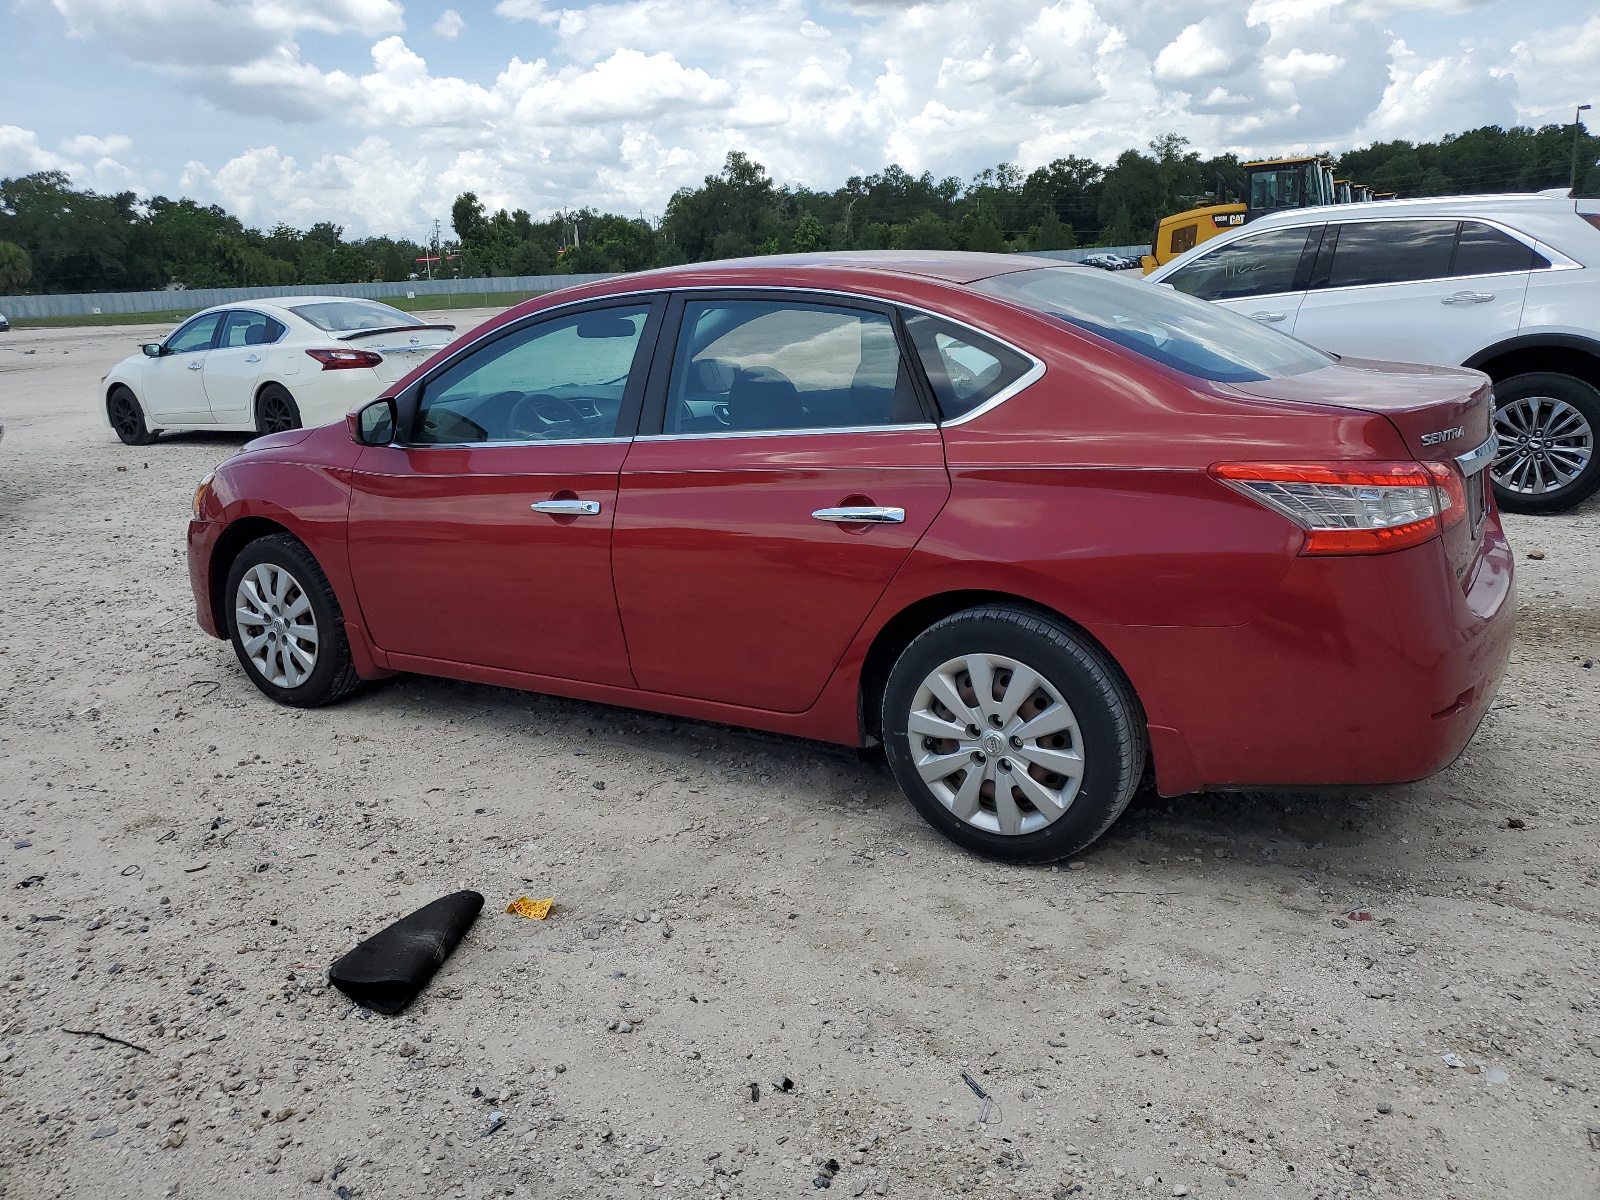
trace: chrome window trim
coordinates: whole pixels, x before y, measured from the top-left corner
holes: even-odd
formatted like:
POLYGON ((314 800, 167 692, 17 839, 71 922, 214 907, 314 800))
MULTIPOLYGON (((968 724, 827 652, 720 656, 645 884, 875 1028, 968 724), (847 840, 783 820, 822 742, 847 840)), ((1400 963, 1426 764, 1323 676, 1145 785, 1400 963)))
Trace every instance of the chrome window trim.
POLYGON ((516 448, 575 445, 596 445, 641 440, 630 436, 560 439, 487 440, 463 443, 408 443, 390 442, 388 446, 403 450, 516 448))
POLYGON ((685 433, 638 435, 632 440, 640 442, 656 442, 713 439, 814 436, 821 435, 883 433, 911 431, 937 431, 941 426, 928 422, 869 426, 828 427, 808 427, 767 430, 716 430, 685 433))
MULTIPOLYGON (((1035 355, 1003 337, 942 312, 869 294, 838 289, 780 285, 726 283, 652 287, 646 291, 613 293, 573 300, 532 312, 512 323, 492 329, 459 346, 450 343, 451 353, 468 353, 478 342, 491 335, 505 336, 524 326, 568 308, 614 301, 621 303, 676 293, 745 291, 840 297, 915 312, 942 320, 996 342, 1029 361, 1033 366, 1013 383, 980 406, 956 418, 932 424, 913 424, 768 431, 712 431, 704 433, 636 435, 635 440, 657 440, 700 437, 755 436, 771 434, 876 432, 890 430, 945 428, 965 423, 997 407, 1044 377, 1047 365, 1035 355)), ((507 443, 465 443, 469 446, 507 443)), ((410 386, 426 384, 426 377, 410 386)), ((997 297, 974 293, 1004 303, 997 297)))

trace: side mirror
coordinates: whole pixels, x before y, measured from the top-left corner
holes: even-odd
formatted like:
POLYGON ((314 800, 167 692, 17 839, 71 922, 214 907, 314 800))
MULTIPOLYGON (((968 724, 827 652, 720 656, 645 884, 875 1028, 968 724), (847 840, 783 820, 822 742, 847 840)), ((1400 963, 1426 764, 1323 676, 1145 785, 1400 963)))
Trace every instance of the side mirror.
POLYGON ((353 439, 360 444, 368 446, 388 446, 394 441, 396 426, 396 408, 393 399, 380 399, 360 409, 353 417, 353 439))
POLYGON ((149 343, 141 345, 142 350, 145 355, 152 358, 161 357, 163 350, 163 346, 159 343, 149 343))

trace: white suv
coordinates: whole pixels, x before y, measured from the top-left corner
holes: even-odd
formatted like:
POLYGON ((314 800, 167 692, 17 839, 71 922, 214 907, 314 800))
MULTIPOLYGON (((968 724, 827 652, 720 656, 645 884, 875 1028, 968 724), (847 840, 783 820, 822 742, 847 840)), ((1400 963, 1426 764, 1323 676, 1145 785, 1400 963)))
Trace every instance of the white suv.
POLYGON ((1500 452, 1491 470, 1497 499, 1509 511, 1547 513, 1570 508, 1600 487, 1600 201, 1575 200, 1558 193, 1395 200, 1280 212, 1214 238, 1150 274, 1148 280, 1221 304, 1323 349, 1347 356, 1478 368, 1494 379, 1500 452))

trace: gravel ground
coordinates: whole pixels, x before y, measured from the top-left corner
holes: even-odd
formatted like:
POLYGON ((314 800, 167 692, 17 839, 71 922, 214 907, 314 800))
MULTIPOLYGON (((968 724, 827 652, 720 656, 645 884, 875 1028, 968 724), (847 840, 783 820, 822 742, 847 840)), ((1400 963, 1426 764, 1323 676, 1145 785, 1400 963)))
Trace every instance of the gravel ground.
POLYGON ((229 648, 195 628, 181 547, 192 485, 243 438, 187 434, 138 449, 119 445, 97 409, 96 379, 156 328, 19 331, 0 338, 0 842, 5 980, 0 1006, 0 1190, 5 1196, 774 1197, 841 1188, 846 1196, 1573 1197, 1600 1195, 1600 870, 1594 852, 1600 793, 1600 500, 1567 517, 1509 520, 1522 574, 1519 644, 1501 697, 1464 758, 1429 782, 1356 794, 1144 797, 1084 859, 1058 869, 1000 868, 958 853, 922 825, 881 767, 832 747, 481 686, 404 676, 321 712, 274 708, 244 679, 229 648), (359 938, 439 895, 465 886, 488 896, 484 915, 420 1001, 394 1019, 361 1011, 325 985, 326 966, 359 938), (521 894, 557 901, 544 923, 502 913, 521 894))

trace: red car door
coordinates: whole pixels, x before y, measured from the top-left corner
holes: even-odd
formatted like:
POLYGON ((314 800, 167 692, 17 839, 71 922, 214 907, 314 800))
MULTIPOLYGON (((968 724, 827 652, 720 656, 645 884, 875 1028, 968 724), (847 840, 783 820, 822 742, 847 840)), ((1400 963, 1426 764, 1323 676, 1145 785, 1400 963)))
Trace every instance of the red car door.
POLYGON ((422 380, 406 441, 363 451, 354 471, 348 540, 356 592, 370 635, 398 666, 427 670, 429 662, 475 664, 531 674, 626 686, 633 685, 612 584, 610 557, 618 474, 637 423, 643 379, 664 300, 632 301, 534 317, 448 359, 422 380))
POLYGON ((909 370, 892 310, 834 297, 759 292, 679 297, 666 321, 675 354, 658 354, 647 395, 645 420, 623 466, 613 537, 615 585, 635 678, 645 690, 785 712, 799 712, 812 705, 877 599, 950 493, 941 439, 909 370))

